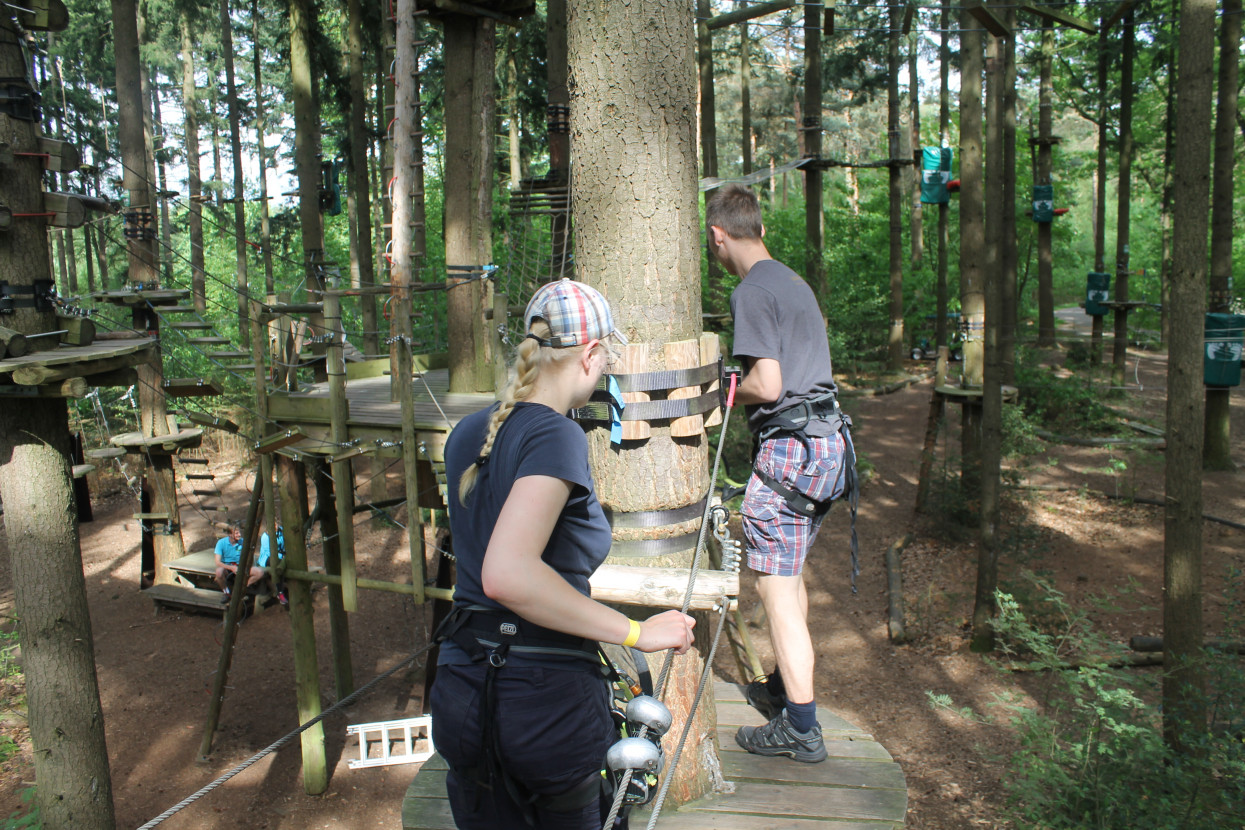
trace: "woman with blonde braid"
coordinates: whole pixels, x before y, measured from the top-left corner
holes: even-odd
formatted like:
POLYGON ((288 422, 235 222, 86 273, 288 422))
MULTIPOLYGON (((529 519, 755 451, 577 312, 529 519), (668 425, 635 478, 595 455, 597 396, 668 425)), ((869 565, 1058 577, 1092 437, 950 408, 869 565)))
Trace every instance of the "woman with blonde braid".
POLYGON ((458 561, 455 607, 445 626, 431 700, 436 748, 448 764, 447 789, 457 828, 586 830, 600 828, 611 807, 600 772, 607 749, 618 738, 609 711, 611 694, 596 651, 598 642, 620 643, 650 652, 673 648, 681 653, 691 646, 693 618, 671 610, 638 622, 589 598, 589 577, 610 550, 610 528, 594 492, 583 429, 566 416, 569 410, 586 404, 611 360, 607 339, 626 342, 615 329, 606 299, 592 287, 566 279, 543 286, 530 301, 512 382, 494 406, 463 419, 450 434, 445 451, 453 548, 458 561))

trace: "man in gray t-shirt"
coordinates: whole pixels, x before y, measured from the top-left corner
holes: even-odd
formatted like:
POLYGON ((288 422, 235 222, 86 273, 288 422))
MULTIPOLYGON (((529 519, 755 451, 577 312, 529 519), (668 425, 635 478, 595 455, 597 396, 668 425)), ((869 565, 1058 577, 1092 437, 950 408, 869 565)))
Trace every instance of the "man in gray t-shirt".
MULTIPOLYGON (((793 509, 771 483, 823 504, 842 494, 846 483, 844 434, 827 420, 812 420, 801 436, 781 432, 761 441, 741 512, 749 567, 758 572, 757 588, 767 614, 778 672, 749 684, 747 697, 770 721, 762 727, 741 727, 735 741, 749 752, 764 755, 785 755, 806 763, 825 760, 826 751, 816 716, 814 681, 815 654, 808 626, 808 599, 803 578, 803 564, 825 513, 810 516, 793 509)), ((813 292, 800 276, 772 258, 762 240, 764 232, 757 197, 746 187, 731 184, 716 191, 705 206, 709 249, 729 272, 743 279, 730 298, 735 327, 733 354, 743 364, 744 374, 735 398, 746 406, 751 431, 757 436, 765 422, 777 412, 835 391, 825 322, 813 292)))

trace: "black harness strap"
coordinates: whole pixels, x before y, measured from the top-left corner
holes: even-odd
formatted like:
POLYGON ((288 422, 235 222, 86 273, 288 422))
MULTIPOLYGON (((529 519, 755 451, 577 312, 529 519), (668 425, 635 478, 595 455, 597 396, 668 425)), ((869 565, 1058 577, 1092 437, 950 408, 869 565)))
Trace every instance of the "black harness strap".
MULTIPOLYGON (((839 408, 836 393, 830 392, 775 413, 761 425, 757 435, 758 443, 772 437, 790 435, 800 440, 808 458, 812 456, 811 441, 806 429, 811 421, 824 421, 830 425, 833 434, 838 431, 844 438, 845 457, 840 472, 844 486, 840 498, 846 497, 851 511, 851 587, 853 595, 857 593, 856 578, 859 573, 859 549, 856 522, 858 511, 859 487, 854 446, 851 436, 851 418, 839 408)), ((770 489, 782 497, 787 505, 798 514, 813 518, 821 517, 829 510, 835 499, 816 500, 774 478, 757 467, 752 471, 770 489)), ((832 491, 839 489, 837 479, 832 491)))
POLYGON ((433 637, 436 642, 451 640, 466 652, 474 662, 487 662, 481 697, 481 744, 485 762, 456 772, 475 781, 480 788, 492 790, 499 781, 530 826, 536 826, 537 809, 559 812, 567 812, 585 807, 601 796, 604 780, 598 770, 568 791, 554 796, 531 793, 503 767, 499 733, 497 726, 496 673, 506 665, 508 654, 540 654, 584 660, 600 667, 602 676, 609 679, 614 671, 607 661, 601 660, 599 643, 545 628, 530 622, 511 612, 480 605, 456 605, 433 637))

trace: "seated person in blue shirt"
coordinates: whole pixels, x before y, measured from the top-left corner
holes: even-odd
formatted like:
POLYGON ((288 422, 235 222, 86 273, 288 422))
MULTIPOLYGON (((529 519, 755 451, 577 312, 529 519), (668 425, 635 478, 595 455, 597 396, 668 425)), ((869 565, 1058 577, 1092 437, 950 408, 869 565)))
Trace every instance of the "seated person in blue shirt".
MULTIPOLYGON (((217 542, 215 549, 216 581, 223 591, 223 602, 228 600, 237 571, 242 551, 242 529, 239 522, 231 522, 228 529, 228 535, 217 542)), ((253 564, 248 575, 247 586, 253 585, 267 574, 264 569, 253 564)))

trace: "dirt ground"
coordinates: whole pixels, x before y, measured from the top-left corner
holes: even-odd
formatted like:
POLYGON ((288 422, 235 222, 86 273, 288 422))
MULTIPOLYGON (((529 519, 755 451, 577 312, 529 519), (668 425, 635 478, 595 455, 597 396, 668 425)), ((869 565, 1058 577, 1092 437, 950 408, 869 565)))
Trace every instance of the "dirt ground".
MULTIPOLYGON (((817 542, 807 577, 818 656, 817 700, 876 736, 902 766, 909 787, 908 827, 930 830, 1000 826, 1001 785, 1013 739, 1007 727, 968 721, 928 705, 927 692, 950 695, 957 704, 986 709, 996 693, 1025 687, 987 666, 966 648, 977 552, 968 536, 949 542, 944 516, 916 516, 913 506, 930 393, 928 380, 889 395, 849 399, 858 449, 876 470, 862 491, 859 525, 862 572, 856 597, 848 589, 847 511, 836 507, 817 542), (899 647, 888 642, 885 549, 909 532, 914 536, 903 554, 907 624, 915 642, 899 647)), ((277 606, 260 612, 241 625, 218 735, 209 762, 196 762, 223 630, 220 618, 156 611, 140 592, 137 508, 128 490, 107 495, 95 488, 95 521, 82 526, 82 545, 119 828, 136 828, 297 727, 290 634, 286 612, 277 606)), ((1162 453, 1052 446, 1040 462, 1017 471, 1024 485, 1069 488, 1019 491, 1011 512, 1026 531, 1002 562, 1005 579, 1025 568, 1044 571, 1072 601, 1135 584, 1134 599, 1148 608, 1099 617, 1105 630, 1122 642, 1133 634, 1161 634, 1162 509, 1095 497, 1084 489, 1162 499, 1162 453)), ((412 765, 350 770, 357 746, 345 736, 346 725, 420 714, 422 665, 384 680, 348 710, 325 720, 331 772, 328 793, 312 798, 302 793, 297 742, 264 759, 163 823, 163 828, 398 828, 403 794, 415 771, 412 765)), ((397 663, 426 641, 430 610, 395 594, 368 592, 350 621, 356 683, 360 685, 397 663)), ((1205 525, 1205 619, 1212 632, 1225 602, 1221 582, 1228 566, 1245 567, 1245 532, 1208 521, 1205 525)), ((4 706, 0 730, 24 747, 0 767, 0 818, 19 808, 19 791, 33 782, 33 768, 14 688, 0 687, 4 706)), ((384 581, 410 578, 403 530, 357 527, 361 574, 384 581)), ((1131 353, 1132 387, 1123 406, 1139 420, 1162 427, 1166 367, 1162 355, 1131 353)), ((1204 476, 1205 513, 1239 522, 1245 513, 1242 473, 1215 473, 1204 476)), ((315 604, 323 704, 336 700, 330 661, 326 593, 317 591, 315 604)), ((220 465, 213 467, 235 517, 243 516, 253 472, 220 465)), ((216 535, 200 512, 184 510, 187 550, 210 548, 216 535)), ((1245 401, 1233 395, 1234 458, 1245 465, 1245 401)), ((13 613, 6 549, 0 546, 0 615, 13 613)), ((723 649, 716 669, 726 680, 744 679, 728 649, 723 649)), ((958 444, 953 422, 939 444, 940 464, 958 444)), ((755 620, 757 601, 747 578, 742 607, 755 620)), ((759 627, 752 632, 769 666, 768 642, 759 627)), ((396 471, 391 471, 391 493, 401 489, 396 471)))

